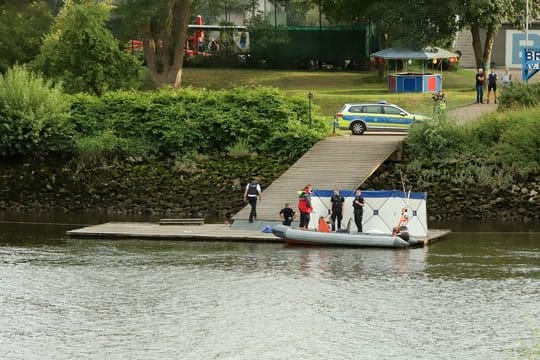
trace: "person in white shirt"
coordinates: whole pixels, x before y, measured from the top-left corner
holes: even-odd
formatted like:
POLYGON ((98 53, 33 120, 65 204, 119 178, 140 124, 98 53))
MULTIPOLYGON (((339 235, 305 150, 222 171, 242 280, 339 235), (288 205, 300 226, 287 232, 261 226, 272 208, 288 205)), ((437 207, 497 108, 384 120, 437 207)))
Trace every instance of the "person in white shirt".
POLYGON ((507 86, 511 84, 512 79, 511 72, 510 74, 508 68, 506 68, 504 74, 502 75, 501 82, 502 86, 507 86))

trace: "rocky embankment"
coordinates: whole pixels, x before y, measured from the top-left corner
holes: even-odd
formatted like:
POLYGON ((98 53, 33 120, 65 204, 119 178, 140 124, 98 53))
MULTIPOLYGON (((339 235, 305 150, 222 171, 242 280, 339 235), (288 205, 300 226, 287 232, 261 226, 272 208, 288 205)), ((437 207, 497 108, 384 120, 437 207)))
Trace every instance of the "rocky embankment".
POLYGON ((238 159, 203 159, 185 162, 171 160, 143 162, 136 161, 93 163, 82 164, 72 161, 37 161, 0 163, 0 211, 9 212, 80 212, 104 214, 133 214, 170 215, 180 217, 201 217, 238 211, 243 205, 243 187, 251 174, 260 176, 262 183, 269 183, 287 168, 287 162, 279 158, 263 160, 246 158, 238 159))
POLYGON ((496 219, 502 221, 540 221, 540 175, 538 175, 529 182, 513 184, 509 186, 496 186, 492 187, 463 185, 433 179, 427 184, 413 174, 402 174, 396 169, 395 164, 387 164, 374 174, 364 186, 369 189, 376 189, 387 188, 402 189, 401 175, 407 180, 405 185, 407 190, 423 192, 428 192, 427 208, 430 219, 496 219))
MULTIPOLYGON (((145 162, 133 161, 83 164, 72 161, 51 160, 43 161, 13 161, 0 163, 0 212, 61 212, 72 213, 81 212, 103 214, 146 214, 189 217, 221 216, 228 212, 234 213, 242 208, 243 187, 250 175, 259 175, 263 186, 267 186, 289 167, 291 160, 266 158, 219 159, 203 158, 197 161, 183 162, 170 160, 145 162)), ((416 191, 428 192, 428 215, 434 219, 499 219, 503 221, 540 221, 540 174, 530 182, 497 188, 462 186, 432 179, 429 184, 424 184, 412 174, 404 174, 407 182, 406 187, 416 191)), ((382 167, 365 185, 364 189, 402 189, 401 176, 395 164, 389 163, 382 167)))

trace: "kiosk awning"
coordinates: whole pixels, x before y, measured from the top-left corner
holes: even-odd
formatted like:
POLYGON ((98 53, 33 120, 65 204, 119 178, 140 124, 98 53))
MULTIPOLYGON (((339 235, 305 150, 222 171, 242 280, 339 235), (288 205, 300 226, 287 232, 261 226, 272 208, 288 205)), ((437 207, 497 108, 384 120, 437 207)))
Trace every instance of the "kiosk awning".
POLYGON ((406 48, 390 48, 381 50, 377 52, 371 54, 371 56, 379 58, 388 59, 420 59, 427 60, 432 59, 453 58, 451 57, 459 58, 459 55, 438 47, 430 47, 419 51, 406 48))

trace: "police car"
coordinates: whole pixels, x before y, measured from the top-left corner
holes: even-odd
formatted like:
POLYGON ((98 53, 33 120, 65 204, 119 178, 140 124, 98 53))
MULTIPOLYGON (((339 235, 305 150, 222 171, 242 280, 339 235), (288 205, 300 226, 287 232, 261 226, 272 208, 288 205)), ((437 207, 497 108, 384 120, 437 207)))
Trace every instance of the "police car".
POLYGON ((335 115, 334 121, 338 129, 345 130, 349 130, 355 135, 360 135, 367 131, 407 131, 412 124, 416 121, 430 120, 430 117, 410 113, 403 109, 393 104, 389 104, 385 101, 380 101, 377 103, 365 103, 345 104, 335 115))

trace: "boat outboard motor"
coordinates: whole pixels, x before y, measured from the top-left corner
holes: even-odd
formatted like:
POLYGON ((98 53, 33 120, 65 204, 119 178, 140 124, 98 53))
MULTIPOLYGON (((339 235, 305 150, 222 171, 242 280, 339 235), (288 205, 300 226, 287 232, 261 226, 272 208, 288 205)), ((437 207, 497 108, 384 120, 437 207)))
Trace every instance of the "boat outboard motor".
POLYGON ((285 238, 285 235, 286 231, 289 227, 282 225, 278 225, 271 227, 271 231, 274 235, 278 237, 285 238))
POLYGON ((410 239, 409 232, 408 228, 405 226, 400 226, 396 235, 397 236, 408 242, 409 242, 410 239))

